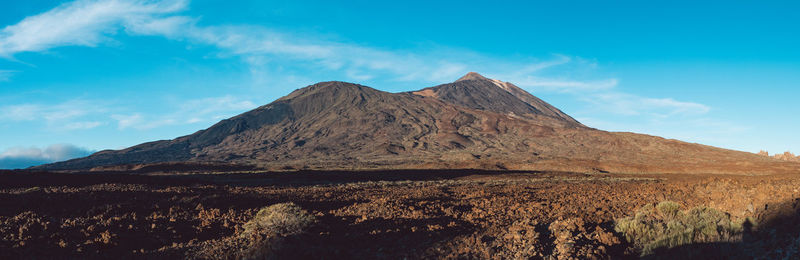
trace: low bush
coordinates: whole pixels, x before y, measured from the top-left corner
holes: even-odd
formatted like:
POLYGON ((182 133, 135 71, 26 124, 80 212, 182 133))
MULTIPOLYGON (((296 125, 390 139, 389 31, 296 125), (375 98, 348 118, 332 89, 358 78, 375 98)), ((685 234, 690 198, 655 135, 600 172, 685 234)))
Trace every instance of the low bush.
POLYGON ((286 240, 303 233, 316 222, 315 217, 294 203, 279 203, 260 209, 254 217, 243 226, 244 230, 240 235, 242 239, 247 239, 250 245, 236 258, 245 259, 280 259, 280 253, 286 249, 286 240))
POLYGON ((730 216, 726 213, 708 207, 699 207, 688 210, 681 211, 681 204, 669 201, 665 201, 654 205, 647 205, 636 212, 634 216, 615 220, 615 230, 624 235, 627 241, 640 250, 642 256, 651 254, 658 249, 666 249, 696 243, 725 242, 733 242, 740 241, 743 228, 742 222, 731 221, 730 216))
POLYGON ((253 219, 244 224, 243 229, 242 236, 248 236, 254 234, 264 234, 286 236, 295 235, 301 233, 315 222, 315 218, 296 204, 290 202, 284 203, 276 204, 260 209, 253 219))

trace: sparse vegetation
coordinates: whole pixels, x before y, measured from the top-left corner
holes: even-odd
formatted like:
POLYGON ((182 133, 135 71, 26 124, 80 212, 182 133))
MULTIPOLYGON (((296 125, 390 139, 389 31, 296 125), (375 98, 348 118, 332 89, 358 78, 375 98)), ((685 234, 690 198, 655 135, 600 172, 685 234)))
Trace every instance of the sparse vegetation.
POLYGON ((246 236, 254 234, 264 234, 286 236, 295 235, 300 233, 310 226, 315 222, 315 218, 293 202, 285 203, 276 204, 260 209, 254 218, 245 224, 242 236, 246 236))
POLYGON ((248 239, 250 246, 244 250, 238 258, 247 259, 278 259, 277 254, 285 245, 285 240, 289 237, 295 236, 303 233, 316 222, 315 217, 311 215, 296 204, 290 202, 284 203, 276 204, 260 209, 254 218, 243 225, 244 230, 241 234, 241 238, 248 239))
POLYGON ((644 258, 661 259, 797 259, 798 216, 797 189, 800 185, 797 175, 754 176, 684 175, 643 176, 628 174, 588 175, 573 173, 477 173, 469 175, 396 171, 379 172, 278 173, 170 176, 106 173, 90 174, 32 173, 0 175, 0 205, 0 259, 122 258, 169 259, 315 259, 459 259, 524 258, 627 259, 640 256, 644 243, 652 243, 653 253, 644 258), (690 244, 667 249, 655 240, 669 233, 683 233, 666 230, 677 223, 683 226, 679 232, 696 226, 715 227, 711 231, 698 228, 690 244), (626 216, 644 223, 640 229, 653 230, 650 239, 641 239, 639 243, 627 243, 625 233, 615 232, 614 221, 626 216), (748 216, 758 216, 759 226, 748 232, 735 221, 748 216), (684 204, 665 202, 647 206, 638 217, 634 214, 653 199, 662 196, 684 204), (704 204, 719 210, 689 210, 696 205, 704 204), (728 234, 735 243, 725 242, 720 233, 728 234), (21 193, 35 187, 41 187, 39 192, 21 193), (694 224, 704 219, 714 225, 694 224), (298 204, 285 203, 290 198, 298 204))
POLYGON ((689 210, 681 211, 681 204, 669 201, 664 201, 656 205, 648 204, 637 211, 635 216, 618 219, 615 224, 615 230, 623 234, 625 238, 645 255, 652 254, 655 250, 664 249, 695 243, 724 242, 732 242, 741 240, 741 235, 743 231, 743 223, 750 219, 740 222, 731 221, 730 216, 726 213, 707 207, 697 207, 689 210))
POLYGON ((37 186, 38 187, 32 187, 24 189, 21 193, 26 193, 37 192, 42 190, 41 188, 37 186))

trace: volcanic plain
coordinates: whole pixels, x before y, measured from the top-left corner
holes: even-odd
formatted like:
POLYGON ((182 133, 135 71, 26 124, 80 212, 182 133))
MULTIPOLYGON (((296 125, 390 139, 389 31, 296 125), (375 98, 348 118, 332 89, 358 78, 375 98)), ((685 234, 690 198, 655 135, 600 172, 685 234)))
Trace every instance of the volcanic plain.
POLYGON ((800 162, 635 133, 603 131, 584 125, 562 111, 510 83, 471 73, 454 82, 410 92, 390 93, 346 82, 323 82, 301 88, 273 102, 180 138, 145 143, 120 150, 101 151, 87 157, 0 173, 0 259, 88 259, 131 258, 162 259, 420 259, 608 259, 631 258, 702 259, 797 259, 800 251, 800 162))
POLYGON ((759 258, 778 258, 792 256, 799 247, 798 206, 800 179, 794 174, 760 176, 697 174, 642 175, 591 173, 523 172, 466 170, 411 171, 192 173, 100 173, 82 174, 7 172, 0 174, 0 254, 5 258, 204 258, 209 259, 242 258, 254 242, 242 237, 245 225, 263 207, 281 203, 294 203, 314 217, 314 222, 302 232, 272 243, 266 255, 279 258, 491 258, 500 259, 517 258, 600 259, 641 257, 636 247, 614 228, 616 219, 633 215, 639 208, 665 201, 676 201, 686 208, 705 206, 725 212, 735 221, 750 217, 758 226, 744 233, 738 242, 712 243, 660 252, 657 256, 759 258))

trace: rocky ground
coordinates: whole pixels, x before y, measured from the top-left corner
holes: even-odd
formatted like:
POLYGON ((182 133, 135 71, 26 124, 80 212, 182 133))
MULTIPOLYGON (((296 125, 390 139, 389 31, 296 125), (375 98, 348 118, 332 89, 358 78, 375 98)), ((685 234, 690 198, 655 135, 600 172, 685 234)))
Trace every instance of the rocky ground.
POLYGON ((730 257, 753 258, 796 258, 800 241, 800 226, 798 220, 800 176, 793 174, 761 176, 723 175, 637 175, 536 172, 442 171, 319 172, 183 174, 74 174, 6 172, 0 174, 0 258, 218 258, 242 257, 242 251, 259 244, 243 238, 244 226, 262 207, 291 201, 315 217, 316 222, 301 234, 283 237, 277 242, 270 236, 270 256, 300 258, 488 258, 505 259, 536 258, 581 259, 634 258, 640 255, 614 228, 614 220, 630 215, 645 205, 668 200, 678 202, 686 207, 705 206, 724 211, 736 220, 751 217, 759 224, 738 243, 693 245, 662 252, 652 257, 681 255, 698 258, 730 257))

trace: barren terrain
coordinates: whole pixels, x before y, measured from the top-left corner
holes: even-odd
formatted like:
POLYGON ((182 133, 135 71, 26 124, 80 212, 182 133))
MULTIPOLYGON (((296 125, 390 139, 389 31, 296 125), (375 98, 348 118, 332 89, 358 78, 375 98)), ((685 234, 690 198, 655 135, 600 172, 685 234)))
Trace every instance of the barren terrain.
POLYGON ((615 219, 630 216, 646 205, 668 200, 677 202, 686 208, 705 206, 727 213, 734 221, 750 217, 758 224, 742 234, 739 242, 698 244, 661 251, 656 256, 765 258, 796 257, 800 239, 798 208, 800 178, 795 174, 760 176, 730 175, 654 175, 456 170, 344 172, 257 172, 161 174, 156 172, 135 174, 109 173, 80 174, 5 172, 0 175, 0 258, 221 258, 238 257, 255 244, 242 237, 243 227, 262 207, 291 201, 316 218, 315 224, 301 233, 284 237, 270 246, 269 256, 285 257, 370 259, 375 258, 617 258, 638 257, 640 253, 613 228, 615 219))
POLYGON ((104 150, 87 157, 38 166, 38 170, 110 170, 125 165, 142 165, 164 163, 221 163, 243 165, 272 170, 323 170, 464 169, 637 173, 702 173, 769 174, 800 171, 800 163, 784 161, 754 154, 636 133, 602 131, 585 126, 560 110, 510 83, 486 78, 471 72, 460 80, 413 92, 391 93, 356 84, 343 82, 322 82, 299 89, 271 103, 222 121, 209 128, 178 138, 145 143, 120 150, 104 150))
POLYGON ((410 92, 390 93, 347 82, 323 82, 301 88, 275 101, 186 136, 141 144, 124 149, 101 151, 87 157, 33 167, 27 171, 4 173, 0 178, 0 228, 2 255, 12 258, 245 258, 392 258, 520 259, 525 258, 587 259, 651 257, 709 258, 797 257, 800 239, 798 208, 800 163, 754 154, 635 133, 611 132, 590 128, 542 100, 509 83, 470 73, 455 82, 410 92))

